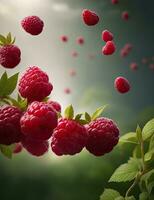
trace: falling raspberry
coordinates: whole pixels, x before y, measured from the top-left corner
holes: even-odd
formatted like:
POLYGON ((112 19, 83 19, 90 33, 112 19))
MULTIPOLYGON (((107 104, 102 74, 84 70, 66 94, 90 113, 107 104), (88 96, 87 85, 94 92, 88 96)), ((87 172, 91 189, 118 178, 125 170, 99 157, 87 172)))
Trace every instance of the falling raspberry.
POLYGON ((37 16, 27 16, 29 17, 25 17, 21 22, 21 25, 24 30, 28 33, 32 35, 39 35, 42 31, 44 26, 44 22, 37 16))
POLYGON ((85 24, 89 26, 93 26, 97 24, 99 21, 99 16, 93 11, 86 9, 85 8, 82 12, 82 17, 85 24))
POLYGON ((122 19, 126 21, 129 19, 129 13, 127 11, 123 11, 125 12, 122 12, 122 19))
POLYGON ((118 4, 119 2, 119 0, 111 0, 111 3, 114 4, 118 4))
POLYGON ((39 67, 33 66, 31 68, 30 66, 22 76, 19 81, 19 93, 20 93, 22 97, 27 98, 29 102, 35 101, 41 101, 50 94, 53 88, 52 84, 50 82, 49 84, 49 79, 47 74, 40 69, 39 67))
POLYGON ((62 35, 64 36, 61 36, 61 41, 64 42, 68 42, 68 37, 66 35, 62 35))
POLYGON ((70 69, 69 74, 69 75, 73 77, 74 76, 76 76, 76 70, 74 69, 70 69))
POLYGON ((11 37, 11 33, 10 33, 6 36, 8 37, 5 37, 1 35, 0 40, 0 63, 3 67, 8 68, 13 68, 17 66, 20 62, 21 58, 21 52, 19 48, 15 44, 14 46, 15 39, 12 39, 11 37))
POLYGON ((126 78, 122 77, 117 77, 115 80, 114 85, 115 89, 120 93, 127 93, 130 89, 130 84, 128 80, 126 78))
POLYGON ((83 45, 84 43, 85 42, 83 37, 81 36, 76 39, 76 43, 80 45, 83 45))
POLYGON ((102 54, 107 55, 111 55, 115 52, 116 48, 116 47, 113 41, 108 41, 104 47, 102 49, 102 54))
POLYGON ((102 33, 102 40, 106 42, 114 40, 113 39, 113 35, 110 31, 106 30, 105 29, 102 33))
POLYGON ((136 71, 138 68, 138 64, 134 62, 130 64, 130 68, 132 71, 136 71))
POLYGON ((70 88, 65 88, 64 91, 65 94, 70 94, 71 92, 70 88))
POLYGON ((77 51, 73 51, 72 53, 72 57, 76 58, 77 56, 78 58, 78 52, 77 51))

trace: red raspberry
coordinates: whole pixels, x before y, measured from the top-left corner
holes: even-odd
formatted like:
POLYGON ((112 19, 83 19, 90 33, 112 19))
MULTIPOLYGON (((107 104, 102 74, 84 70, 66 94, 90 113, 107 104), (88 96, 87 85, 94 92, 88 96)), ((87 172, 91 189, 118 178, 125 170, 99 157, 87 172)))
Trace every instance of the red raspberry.
POLYGON ((76 76, 76 70, 74 69, 70 69, 70 70, 69 72, 70 76, 74 77, 72 76, 76 76))
POLYGON ((127 93, 130 89, 130 85, 129 81, 125 78, 123 77, 117 77, 115 80, 114 85, 115 88, 118 92, 123 93, 127 93))
POLYGON ((22 115, 21 111, 17 108, 13 106, 5 106, 0 108, 0 144, 9 145, 20 141, 21 137, 20 122, 21 115, 22 115))
POLYGON ((38 157, 43 155, 48 151, 49 145, 48 141, 37 141, 27 137, 23 137, 22 140, 22 144, 25 149, 31 154, 38 157))
POLYGON ((72 51, 72 57, 77 57, 78 56, 78 52, 74 51, 72 51))
POLYGON ((130 52, 132 50, 133 46, 132 44, 128 43, 126 45, 125 43, 124 49, 130 52))
POLYGON ((68 37, 64 35, 62 36, 61 37, 62 42, 67 42, 68 41, 68 37))
POLYGON ((20 59, 21 53, 21 52, 19 48, 16 46, 11 44, 9 45, 5 45, 1 47, 0 48, 0 63, 3 67, 8 68, 13 68, 17 66, 20 62, 21 58, 20 59))
POLYGON ((82 13, 82 17, 84 22, 86 25, 91 26, 95 25, 99 22, 99 18, 98 15, 94 12, 90 10, 86 9, 84 9, 82 13))
POLYGON ((82 150, 85 146, 87 139, 87 133, 85 127, 81 125, 77 122, 75 120, 69 119, 60 119, 58 125, 54 131, 51 141, 51 147, 54 153, 59 156, 64 155, 73 155, 82 151, 82 150))
POLYGON ((130 53, 125 49, 121 49, 120 54, 121 57, 125 57, 130 53))
POLYGON ((109 153, 118 142, 119 138, 119 129, 118 129, 116 124, 110 119, 104 118, 99 118, 94 121, 90 122, 91 123, 87 125, 88 139, 86 146, 86 148, 88 151, 96 156, 101 156, 105 154, 105 153, 109 153))
POLYGON ((42 102, 38 102, 36 101, 32 103, 29 106, 27 110, 22 117, 20 121, 22 133, 26 136, 33 138, 31 139, 42 140, 46 140, 50 138, 53 132, 53 130, 57 125, 57 115, 56 113, 51 106, 46 103, 42 102))
POLYGON ((116 48, 116 47, 113 41, 108 41, 104 47, 102 49, 102 53, 105 55, 111 55, 115 52, 116 48))
POLYGON ((23 75, 19 81, 19 91, 22 97, 27 98, 29 102, 34 101, 40 101, 42 100, 49 95, 50 95, 51 91, 52 91, 53 87, 51 83, 49 83, 49 80, 48 75, 39 68, 35 66, 31 67, 29 67, 25 73, 23 75))
POLYGON ((53 107, 54 110, 55 108, 55 111, 60 112, 61 112, 61 106, 58 102, 54 101, 53 101, 49 100, 51 101, 46 102, 53 107))
POLYGON ((65 94, 70 94, 71 92, 70 88, 65 88, 64 91, 65 94))
POLYGON ((17 143, 16 142, 15 147, 13 151, 14 154, 20 153, 22 151, 23 147, 21 143, 17 143))
POLYGON ((118 4, 119 2, 119 0, 111 0, 111 3, 114 4, 118 4))
POLYGON ((21 25, 22 27, 26 32, 31 34, 32 35, 37 35, 41 33, 43 29, 44 25, 43 21, 37 16, 27 16, 29 17, 25 17, 21 22, 21 25))
POLYGON ((138 68, 138 64, 134 62, 130 64, 130 68, 131 70, 136 71, 138 68))
POLYGON ((106 30, 105 29, 102 33, 102 40, 106 41, 104 42, 112 41, 113 39, 113 35, 110 31, 106 30))
POLYGON ((122 19, 126 21, 129 19, 129 15, 127 11, 123 11, 125 12, 122 12, 122 19))
POLYGON ((84 38, 81 36, 77 38, 76 41, 77 44, 82 45, 84 44, 84 38))

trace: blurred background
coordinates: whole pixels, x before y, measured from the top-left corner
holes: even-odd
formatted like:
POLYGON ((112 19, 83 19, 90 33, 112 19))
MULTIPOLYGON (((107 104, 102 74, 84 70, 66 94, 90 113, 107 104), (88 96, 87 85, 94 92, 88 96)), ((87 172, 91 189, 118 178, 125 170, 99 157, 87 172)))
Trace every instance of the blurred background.
MULTIPOLYGON (((7 70, 8 74, 13 74, 18 71, 22 74, 28 66, 33 65, 38 66, 47 72, 54 87, 51 98, 59 102, 64 107, 69 104, 73 104, 76 112, 87 111, 91 113, 98 107, 107 104, 109 105, 103 115, 116 121, 121 131, 121 135, 135 129, 138 122, 141 126, 154 116, 154 95, 153 91, 154 81, 154 70, 150 69, 150 65, 154 63, 154 30, 153 26, 154 14, 153 10, 154 4, 154 0, 119 0, 119 4, 115 5, 111 4, 111 0, 0 0, 0 34, 5 35, 10 31, 16 38, 16 44, 21 48, 22 54, 22 59, 20 64, 13 70, 7 70), (30 35, 23 31, 20 25, 20 21, 25 17, 30 15, 37 15, 45 22, 44 31, 36 37, 30 35), (101 34, 104 29, 109 29, 114 35, 117 51, 111 56, 102 56, 101 49, 105 43, 101 40, 101 34), (81 17, 82 10, 86 8, 96 11, 100 18, 100 23, 93 27, 89 27, 83 24, 81 17), (118 76, 124 76, 130 81, 132 89, 129 93, 122 95, 116 92, 113 85, 114 79, 118 76), (130 54, 125 58, 120 57, 120 51, 126 43, 132 44, 133 48, 130 54), (120 18, 123 11, 128 11, 130 16, 129 20, 125 21, 120 18), (76 43, 76 38, 79 36, 84 37, 85 43, 81 46, 76 43), (130 68, 130 64, 135 61, 138 65, 138 70, 133 72, 130 68), (62 35, 68 36, 68 42, 64 44, 61 40, 62 35), (67 87, 71 90, 70 95, 63 92, 67 87), (76 72, 76 76, 69 76, 72 70, 76 72), (76 57, 71 56, 73 52, 78 52, 76 57), (145 57, 147 62, 142 62, 145 57)), ((56 157, 51 151, 45 156, 38 158, 33 157, 25 151, 9 160, 0 156, 0 187, 1 199, 6 200, 14 199, 31 200, 77 200, 81 199, 92 200, 97 200, 105 187, 112 186, 107 181, 116 167, 127 160, 132 146, 124 148, 125 150, 117 148, 108 155, 97 158, 84 151, 78 155, 71 157, 67 156, 63 157, 56 157)), ((124 192, 127 186, 118 184, 122 193, 124 192)), ((1 66, 0 71, 0 75, 5 71, 1 66)))

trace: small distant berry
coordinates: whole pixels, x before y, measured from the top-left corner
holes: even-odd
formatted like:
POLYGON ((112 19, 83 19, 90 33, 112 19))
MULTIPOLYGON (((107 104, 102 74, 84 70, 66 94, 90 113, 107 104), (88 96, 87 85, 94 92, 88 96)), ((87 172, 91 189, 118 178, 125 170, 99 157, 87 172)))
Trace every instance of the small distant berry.
POLYGON ((29 67, 20 79, 19 82, 19 93, 20 93, 22 97, 27 98, 29 102, 34 101, 40 101, 42 100, 49 95, 50 95, 51 91, 52 91, 53 87, 51 83, 49 83, 49 80, 48 75, 39 68, 35 66, 31 66, 33 67, 29 67))
POLYGON ((75 69, 71 69, 69 72, 70 76, 76 76, 76 70, 75 69))
POLYGON ((119 138, 119 130, 117 126, 111 119, 105 118, 99 118, 89 123, 86 127, 88 135, 88 140, 86 146, 86 148, 88 151, 96 156, 101 156, 105 154, 110 152, 118 142, 119 138))
POLYGON ((125 78, 123 77, 119 77, 115 79, 114 85, 116 90, 120 93, 127 93, 130 89, 130 85, 129 81, 125 78))
POLYGON ((77 44, 82 45, 84 44, 84 38, 81 36, 76 39, 77 44))
POLYGON ((125 12, 122 12, 122 19, 126 21, 129 19, 129 13, 127 11, 123 11, 125 12))
POLYGON ((8 45, 5 45, 1 47, 0 48, 0 63, 3 67, 8 68, 13 68, 17 66, 20 62, 21 58, 21 53, 20 49, 16 46, 12 44, 8 45))
POLYGON ((65 94, 70 94, 71 92, 70 88, 65 88, 64 91, 65 94))
POLYGON ((52 134, 54 129, 57 125, 57 114, 53 108, 49 105, 47 103, 34 101, 34 102, 29 105, 27 110, 22 117, 20 121, 21 126, 21 130, 24 135, 28 137, 30 137, 35 140, 46 140, 50 138, 52 134))
POLYGON ((130 68, 131 70, 136 71, 138 68, 138 64, 134 62, 130 64, 130 68))
POLYGON ((153 70, 154 70, 154 64, 152 62, 149 66, 150 69, 153 70))
POLYGON ((82 151, 83 148, 85 147, 87 139, 87 133, 85 127, 74 120, 66 119, 60 119, 58 123, 58 125, 54 131, 51 141, 51 147, 54 153, 59 156, 64 155, 73 155, 82 151))
POLYGON ((64 36, 61 36, 61 41, 64 42, 68 42, 68 37, 66 35, 62 35, 64 36))
POLYGON ((111 0, 111 3, 114 4, 118 4, 119 2, 119 0, 111 0))
POLYGON ((78 52, 74 51, 72 53, 72 57, 77 57, 78 56, 78 52))
POLYGON ((28 33, 32 35, 39 35, 42 31, 44 26, 44 22, 37 16, 27 16, 29 17, 25 17, 21 22, 21 25, 24 30, 28 33))
POLYGON ((115 52, 116 48, 116 47, 113 41, 108 41, 104 47, 102 49, 102 54, 107 55, 111 55, 115 52))
POLYGON ((20 124, 20 120, 22 113, 19 109, 13 106, 5 106, 0 108, 0 144, 9 145, 15 143, 20 142, 21 138, 21 133, 20 124))
POLYGON ((102 33, 102 40, 106 42, 114 40, 113 39, 113 35, 110 31, 106 30, 105 29, 102 33))
POLYGON ((94 12, 90 10, 86 9, 84 9, 82 13, 82 17, 85 24, 89 26, 92 26, 96 25, 99 21, 99 16, 94 12))

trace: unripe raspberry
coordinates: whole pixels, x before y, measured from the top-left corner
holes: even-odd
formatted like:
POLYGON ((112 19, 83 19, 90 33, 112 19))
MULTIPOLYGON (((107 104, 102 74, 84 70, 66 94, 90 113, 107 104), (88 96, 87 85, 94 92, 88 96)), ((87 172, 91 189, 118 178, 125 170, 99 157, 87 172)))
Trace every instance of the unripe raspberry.
POLYGON ((130 84, 128 80, 126 78, 122 77, 117 77, 115 80, 114 85, 116 90, 120 93, 127 93, 130 89, 130 84))
POLYGON ((119 138, 119 130, 117 126, 111 119, 105 118, 99 118, 89 123, 86 127, 88 134, 88 140, 86 146, 86 147, 88 151, 96 156, 101 156, 105 154, 110 152, 118 142, 119 138))
POLYGON ((19 109, 13 106, 5 106, 0 108, 0 144, 9 145, 20 141, 21 139, 20 121, 20 120, 22 113, 19 109))
POLYGON ((81 125, 77 122, 75 120, 69 119, 60 119, 58 123, 58 125, 54 131, 51 141, 51 146, 54 153, 59 156, 64 155, 73 155, 82 151, 82 150, 85 146, 87 139, 87 133, 85 127, 81 125))
POLYGON ((99 22, 99 18, 97 14, 94 12, 90 10, 86 9, 84 9, 82 13, 82 17, 85 24, 89 26, 93 26, 97 24, 99 22))
POLYGON ((113 35, 110 31, 106 30, 105 29, 102 33, 102 40, 106 42, 114 40, 113 39, 113 35))
POLYGON ((31 67, 30 66, 20 79, 19 82, 19 91, 22 97, 27 98, 29 102, 36 101, 41 101, 50 94, 53 88, 52 84, 48 82, 50 81, 49 80, 48 75, 39 68, 35 66, 31 67))
POLYGON ((34 140, 30 138, 26 137, 23 137, 22 140, 22 144, 25 149, 31 154, 38 157, 43 155, 48 151, 49 145, 48 141, 40 141, 34 140))
POLYGON ((47 103, 53 107, 54 110, 55 108, 55 111, 60 112, 61 112, 61 106, 58 102, 49 100, 47 103))
POLYGON ((17 143, 16 142, 15 147, 13 151, 14 154, 17 154, 21 152, 23 148, 22 144, 21 143, 17 143))
POLYGON ((46 140, 50 138, 53 132, 53 130, 57 125, 57 115, 56 113, 51 106, 46 103, 42 102, 38 102, 36 101, 32 103, 31 103, 28 108, 27 110, 22 117, 20 121, 22 133, 26 136, 36 140, 46 140))
POLYGON ((115 52, 116 48, 116 47, 113 41, 108 41, 104 47, 102 49, 102 54, 107 55, 111 55, 115 52))
POLYGON ((22 28, 28 33, 32 35, 37 35, 41 33, 43 29, 44 25, 44 22, 37 16, 27 16, 29 17, 25 17, 21 22, 22 28))

